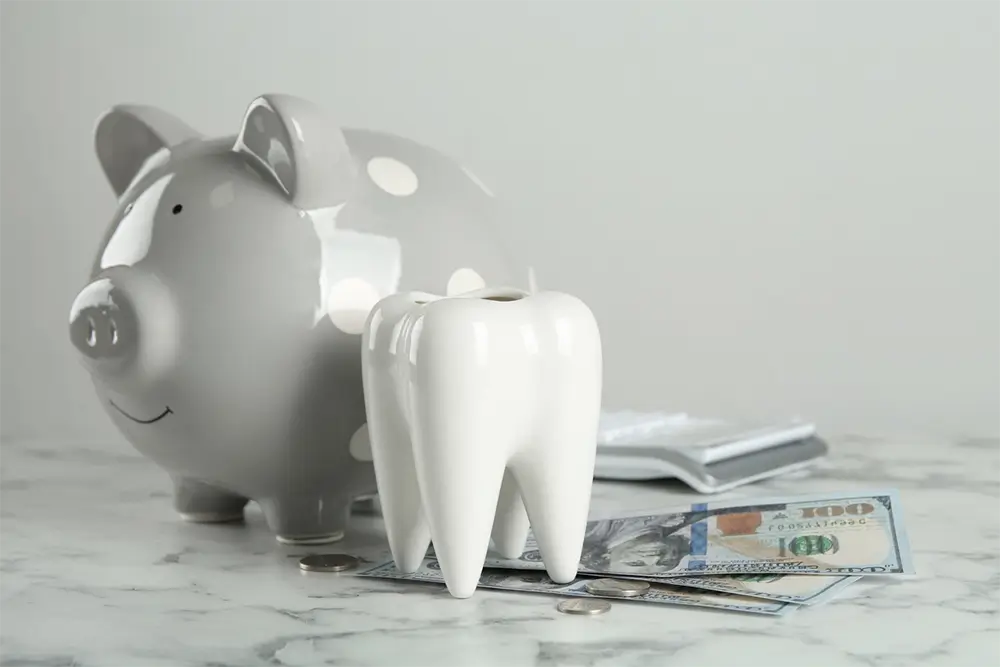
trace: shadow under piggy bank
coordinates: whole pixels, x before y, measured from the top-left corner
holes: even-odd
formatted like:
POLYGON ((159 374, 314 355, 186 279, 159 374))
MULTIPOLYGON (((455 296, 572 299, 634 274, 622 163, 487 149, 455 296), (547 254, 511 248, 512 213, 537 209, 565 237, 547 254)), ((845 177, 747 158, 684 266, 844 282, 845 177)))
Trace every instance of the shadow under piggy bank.
POLYGON ((373 304, 403 289, 455 294, 491 285, 534 288, 532 271, 517 264, 504 246, 500 205, 476 177, 446 155, 404 138, 376 131, 343 128, 311 102, 287 95, 265 95, 251 102, 235 135, 208 139, 166 111, 146 106, 117 106, 100 118, 94 135, 97 158, 119 202, 98 252, 88 282, 71 305, 69 332, 108 415, 136 449, 165 469, 175 481, 175 507, 187 520, 209 522, 239 520, 249 499, 258 502, 279 541, 298 544, 330 542, 343 537, 352 501, 377 491, 367 439, 360 353, 362 327, 373 304))

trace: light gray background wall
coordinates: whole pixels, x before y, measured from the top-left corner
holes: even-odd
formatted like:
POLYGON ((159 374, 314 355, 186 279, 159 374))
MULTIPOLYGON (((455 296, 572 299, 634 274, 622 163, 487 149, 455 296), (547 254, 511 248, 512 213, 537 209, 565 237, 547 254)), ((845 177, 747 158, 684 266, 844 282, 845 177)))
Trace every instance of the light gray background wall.
POLYGON ((2 430, 4 437, 58 435, 92 439, 118 439, 96 404, 66 336, 68 306, 85 275, 114 201, 92 154, 92 124, 109 105, 129 101, 161 105, 207 133, 232 132, 251 98, 263 92, 288 92, 315 99, 348 124, 388 129, 426 142, 462 158, 519 212, 508 233, 548 287, 573 291, 589 302, 601 320, 606 343, 606 405, 742 418, 812 417, 828 432, 995 434, 1000 430, 1000 10, 996 2, 646 2, 620 2, 272 2, 2 2, 2 430))

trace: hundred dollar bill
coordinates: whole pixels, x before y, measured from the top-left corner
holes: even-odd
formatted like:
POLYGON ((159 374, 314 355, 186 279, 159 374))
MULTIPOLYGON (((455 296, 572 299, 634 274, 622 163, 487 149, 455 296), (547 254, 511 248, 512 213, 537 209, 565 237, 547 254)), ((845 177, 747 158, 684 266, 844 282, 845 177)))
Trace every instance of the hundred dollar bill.
POLYGON ((704 577, 673 577, 668 580, 674 585, 729 593, 743 596, 784 601, 796 604, 817 605, 836 597, 844 588, 859 580, 861 576, 836 576, 790 575, 775 573, 761 573, 757 574, 719 575, 704 577))
MULTIPOLYGON (((685 509, 658 514, 591 521, 587 526, 579 570, 581 574, 634 576, 643 578, 765 573, 843 575, 912 574, 914 570, 907 534, 903 525, 898 494, 894 491, 867 493, 823 494, 780 499, 747 500, 695 504, 685 509)), ((530 534, 524 551, 518 559, 506 559, 490 552, 485 567, 515 569, 544 569, 535 536, 530 534)))
MULTIPOLYGON (((478 586, 482 588, 519 592, 540 593, 558 596, 613 599, 658 604, 671 604, 768 615, 783 616, 800 607, 787 602, 746 597, 721 592, 696 590, 692 588, 677 587, 660 581, 650 583, 650 589, 644 594, 630 598, 596 595, 586 590, 587 578, 579 578, 568 584, 558 584, 549 579, 544 571, 483 570, 478 586)), ((414 573, 405 574, 396 569, 392 561, 358 572, 356 576, 436 583, 445 585, 437 560, 426 558, 414 573)))

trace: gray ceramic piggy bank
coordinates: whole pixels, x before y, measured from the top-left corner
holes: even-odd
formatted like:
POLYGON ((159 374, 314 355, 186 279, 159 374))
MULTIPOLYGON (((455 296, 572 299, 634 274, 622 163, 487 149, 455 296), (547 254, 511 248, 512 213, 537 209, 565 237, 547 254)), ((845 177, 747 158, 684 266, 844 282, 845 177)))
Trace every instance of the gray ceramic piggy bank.
POLYGON ((531 287, 528 268, 519 269, 502 246, 495 200, 474 175, 436 151, 400 137, 372 131, 342 128, 321 109, 297 97, 267 94, 251 102, 232 136, 208 139, 166 111, 144 106, 116 106, 97 122, 96 156, 119 202, 100 248, 89 279, 70 309, 70 335, 93 379, 101 404, 130 442, 174 478, 176 511, 189 520, 209 522, 239 520, 249 499, 258 502, 278 540, 291 543, 323 543, 342 537, 352 500, 376 492, 365 423, 360 350, 362 327, 372 304, 390 293, 411 289, 450 294, 497 284, 531 287))

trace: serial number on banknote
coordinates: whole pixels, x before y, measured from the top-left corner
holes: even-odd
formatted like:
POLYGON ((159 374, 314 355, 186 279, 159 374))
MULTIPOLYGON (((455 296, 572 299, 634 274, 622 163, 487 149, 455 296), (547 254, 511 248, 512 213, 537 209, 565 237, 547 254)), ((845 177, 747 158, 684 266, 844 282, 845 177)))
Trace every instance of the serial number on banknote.
POLYGON ((867 523, 865 519, 852 520, 836 520, 820 522, 784 523, 772 525, 768 526, 768 532, 805 529, 814 528, 819 529, 829 527, 841 526, 864 525, 867 523))

